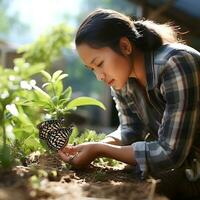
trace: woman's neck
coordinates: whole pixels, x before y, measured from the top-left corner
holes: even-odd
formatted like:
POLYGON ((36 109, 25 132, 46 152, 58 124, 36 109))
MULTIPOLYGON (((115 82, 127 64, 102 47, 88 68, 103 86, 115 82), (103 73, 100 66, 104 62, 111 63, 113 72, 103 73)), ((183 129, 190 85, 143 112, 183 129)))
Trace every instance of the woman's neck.
POLYGON ((140 52, 142 51, 136 50, 133 53, 133 64, 132 71, 130 77, 133 77, 137 79, 140 84, 144 87, 146 87, 147 83, 146 76, 146 71, 145 66, 144 53, 140 52))

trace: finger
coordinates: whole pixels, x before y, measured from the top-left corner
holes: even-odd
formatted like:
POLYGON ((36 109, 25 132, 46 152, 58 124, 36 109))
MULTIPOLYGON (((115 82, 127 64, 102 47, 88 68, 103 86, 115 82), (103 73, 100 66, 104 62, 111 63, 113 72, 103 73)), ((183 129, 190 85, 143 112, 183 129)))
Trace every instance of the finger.
POLYGON ((58 153, 62 160, 66 161, 67 163, 69 161, 70 157, 66 154, 61 151, 58 151, 58 153))
POLYGON ((80 153, 77 153, 72 157, 69 159, 69 162, 74 165, 78 167, 80 166, 84 166, 87 162, 87 158, 86 160, 83 152, 78 152, 80 153))
POLYGON ((72 149, 76 152, 81 152, 83 148, 83 145, 81 144, 77 144, 79 145, 72 146, 72 149))
POLYGON ((64 153, 71 154, 73 154, 77 152, 75 148, 72 146, 67 146, 62 149, 60 150, 64 153))

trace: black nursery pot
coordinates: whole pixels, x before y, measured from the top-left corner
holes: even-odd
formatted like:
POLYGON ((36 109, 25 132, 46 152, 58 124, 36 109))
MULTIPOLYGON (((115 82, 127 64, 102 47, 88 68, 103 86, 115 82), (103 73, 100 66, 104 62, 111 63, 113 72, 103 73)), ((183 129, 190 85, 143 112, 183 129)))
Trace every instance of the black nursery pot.
POLYGON ((75 125, 70 125, 69 127, 65 127, 64 122, 65 122, 64 118, 62 118, 60 119, 50 120, 44 121, 37 125, 38 131, 39 129, 39 138, 44 141, 45 141, 50 149, 58 151, 65 147, 68 144, 69 138, 73 130, 74 126, 75 125))

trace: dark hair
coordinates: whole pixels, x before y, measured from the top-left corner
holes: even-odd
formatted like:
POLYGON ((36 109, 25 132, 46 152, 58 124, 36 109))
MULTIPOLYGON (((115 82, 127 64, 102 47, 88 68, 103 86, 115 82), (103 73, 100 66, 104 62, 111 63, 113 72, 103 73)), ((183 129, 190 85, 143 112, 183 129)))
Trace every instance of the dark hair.
POLYGON ((126 15, 120 13, 113 10, 105 9, 97 9, 87 16, 87 18, 83 21, 78 30, 76 34, 75 41, 76 46, 81 45, 79 44, 85 43, 94 48, 99 48, 107 46, 111 48, 116 52, 121 53, 119 46, 119 41, 121 37, 127 37, 130 41, 132 43, 139 49, 143 51, 149 51, 154 50, 161 46, 162 44, 167 43, 178 42, 177 35, 174 29, 170 25, 166 24, 157 24, 151 21, 147 20, 134 21, 126 15))

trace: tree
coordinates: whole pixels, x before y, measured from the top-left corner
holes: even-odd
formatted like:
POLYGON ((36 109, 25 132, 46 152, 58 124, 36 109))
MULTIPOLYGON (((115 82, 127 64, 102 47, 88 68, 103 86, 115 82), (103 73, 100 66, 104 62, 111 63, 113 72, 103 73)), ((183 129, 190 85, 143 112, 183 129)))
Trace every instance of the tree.
POLYGON ((15 31, 18 31, 19 29, 23 29, 24 31, 28 29, 28 25, 21 22, 19 18, 19 14, 20 13, 16 12, 12 14, 9 13, 9 6, 12 2, 12 0, 0 0, 0 32, 0 36, 4 38, 7 38, 8 34, 9 34, 11 29, 15 29, 15 31))

